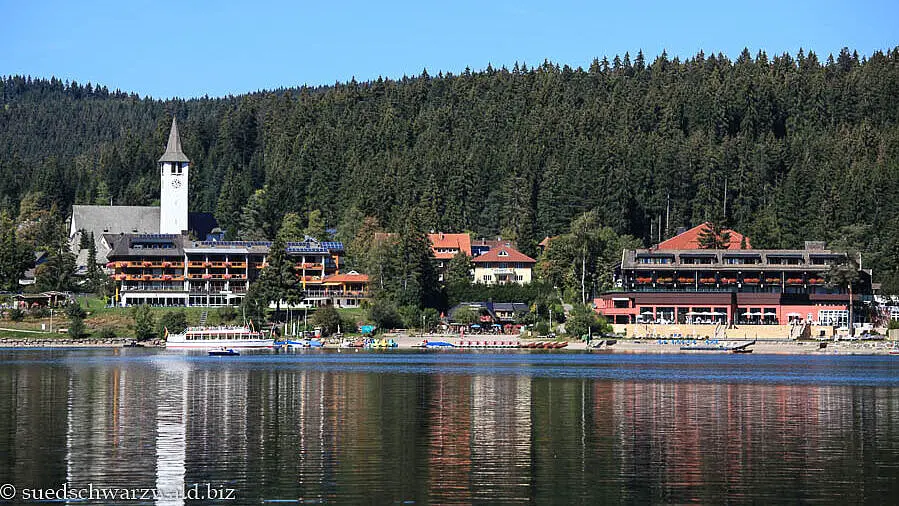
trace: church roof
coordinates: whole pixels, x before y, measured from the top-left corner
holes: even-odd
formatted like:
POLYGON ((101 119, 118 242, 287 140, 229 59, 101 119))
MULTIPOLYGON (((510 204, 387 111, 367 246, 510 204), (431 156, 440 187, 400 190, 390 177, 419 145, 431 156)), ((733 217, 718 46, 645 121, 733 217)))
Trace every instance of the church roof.
POLYGON ((138 233, 142 234, 159 232, 160 216, 160 208, 156 206, 107 206, 85 205, 73 205, 72 235, 79 230, 93 231, 97 240, 101 234, 138 233))
POLYGON ((158 161, 159 162, 189 162, 189 158, 184 153, 182 149, 176 118, 173 115, 172 125, 166 149, 165 151, 158 161))

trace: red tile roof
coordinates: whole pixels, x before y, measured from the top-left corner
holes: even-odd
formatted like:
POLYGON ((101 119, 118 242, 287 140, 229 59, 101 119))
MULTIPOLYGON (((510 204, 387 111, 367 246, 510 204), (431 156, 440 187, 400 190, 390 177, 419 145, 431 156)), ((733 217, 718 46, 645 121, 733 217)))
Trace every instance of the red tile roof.
POLYGON ((359 283, 367 283, 369 280, 369 276, 366 274, 360 274, 353 271, 349 273, 343 274, 337 274, 325 277, 323 281, 327 283, 331 282, 342 283, 354 282, 359 283))
POLYGON ((536 263, 536 260, 528 256, 509 246, 501 246, 503 247, 494 248, 473 259, 473 263, 503 262, 536 263), (504 252, 507 254, 500 257, 500 252, 504 252))
POLYGON ((459 233, 454 233, 450 234, 442 233, 427 234, 436 259, 445 260, 451 259, 456 253, 438 253, 437 249, 451 249, 464 252, 468 256, 472 256, 471 247, 471 240, 469 234, 459 233))
MULTIPOLYGON (((656 249, 663 250, 678 250, 701 249, 699 238, 703 229, 708 223, 703 223, 676 236, 659 243, 656 249)), ((743 235, 727 228, 730 233, 730 241, 727 249, 745 249, 741 247, 744 237, 743 235)), ((745 237, 746 249, 752 249, 749 238, 745 237)))

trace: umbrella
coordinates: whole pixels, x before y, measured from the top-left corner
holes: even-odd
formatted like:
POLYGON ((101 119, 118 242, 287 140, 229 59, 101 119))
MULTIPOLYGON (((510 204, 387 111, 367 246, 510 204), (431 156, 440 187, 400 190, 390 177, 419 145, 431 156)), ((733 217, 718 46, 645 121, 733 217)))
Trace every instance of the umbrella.
POLYGON ((691 316, 701 315, 703 313, 699 313, 691 311, 689 312, 687 312, 686 315, 691 316))
POLYGON ((794 312, 788 313, 787 317, 801 317, 802 315, 798 313, 794 312))
POLYGON ((642 312, 641 315, 648 316, 652 316, 654 313, 650 311, 644 311, 646 312, 642 312))
POLYGON ((757 316, 761 316, 762 314, 761 312, 757 313, 756 313, 749 311, 744 314, 744 316, 751 317, 757 316))
POLYGON ((471 327, 474 328, 479 328, 482 327, 478 324, 472 324, 471 327))
POLYGON ((776 316, 776 312, 766 312, 765 311, 764 316, 776 316))

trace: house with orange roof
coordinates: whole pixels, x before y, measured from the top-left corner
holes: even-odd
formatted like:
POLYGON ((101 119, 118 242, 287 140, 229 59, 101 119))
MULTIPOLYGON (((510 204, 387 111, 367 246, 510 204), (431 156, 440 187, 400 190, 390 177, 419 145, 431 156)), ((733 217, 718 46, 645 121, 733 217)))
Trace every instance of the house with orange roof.
POLYGON ((508 245, 504 245, 493 248, 472 260, 474 267, 474 282, 485 284, 526 284, 531 282, 533 275, 533 269, 537 261, 508 245))
POLYGON ((433 233, 428 235, 434 257, 435 257, 440 281, 443 281, 443 277, 450 260, 457 254, 461 252, 470 257, 472 256, 471 240, 469 235, 465 233, 433 233))
POLYGON ((327 299, 337 307, 358 307, 362 299, 368 297, 369 276, 366 274, 361 274, 354 270, 345 273, 328 276, 323 279, 324 294, 327 299))

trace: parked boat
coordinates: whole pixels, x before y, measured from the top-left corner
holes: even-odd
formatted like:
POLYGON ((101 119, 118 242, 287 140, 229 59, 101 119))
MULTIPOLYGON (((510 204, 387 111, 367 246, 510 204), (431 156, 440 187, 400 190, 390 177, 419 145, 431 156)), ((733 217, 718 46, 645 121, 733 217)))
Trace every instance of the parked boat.
POLYGON ((219 326, 217 327, 191 327, 180 333, 167 333, 166 338, 166 347, 173 349, 202 349, 225 348, 271 348, 275 346, 275 341, 270 335, 266 336, 263 331, 254 330, 247 326, 219 326))
POLYGON ((432 341, 424 340, 418 344, 417 347, 426 348, 451 348, 455 346, 451 343, 442 341, 432 341))
POLYGON ((239 352, 233 349, 229 348, 223 348, 216 349, 207 351, 210 356, 239 356, 240 354, 239 352))

